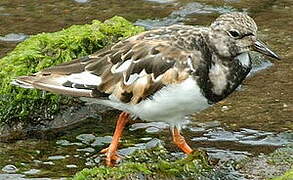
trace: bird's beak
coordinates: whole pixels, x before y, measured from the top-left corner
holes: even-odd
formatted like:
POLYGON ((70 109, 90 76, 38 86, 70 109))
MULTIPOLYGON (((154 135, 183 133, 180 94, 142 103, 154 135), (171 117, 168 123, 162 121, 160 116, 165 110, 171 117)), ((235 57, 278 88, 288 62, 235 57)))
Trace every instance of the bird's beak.
POLYGON ((256 40, 254 43, 253 47, 255 51, 256 51, 263 54, 268 56, 279 60, 281 59, 280 56, 275 53, 267 47, 264 43, 259 40, 256 40))

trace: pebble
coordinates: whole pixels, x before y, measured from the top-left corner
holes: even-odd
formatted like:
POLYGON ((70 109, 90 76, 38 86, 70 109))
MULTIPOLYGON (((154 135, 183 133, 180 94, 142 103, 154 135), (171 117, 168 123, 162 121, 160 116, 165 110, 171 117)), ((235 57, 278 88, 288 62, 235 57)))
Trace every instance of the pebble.
POLYGON ((229 107, 227 106, 222 106, 222 107, 221 111, 225 111, 229 110, 229 107))
POLYGON ((41 171, 37 169, 31 169, 22 173, 25 173, 23 174, 32 175, 37 174, 41 171))
POLYGON ((26 38, 27 40, 28 35, 26 35, 22 33, 17 34, 15 33, 11 33, 9 34, 8 34, 4 36, 0 36, 0 41, 11 42, 20 42, 25 40, 26 38))
POLYGON ((136 123, 130 126, 132 127, 128 128, 132 131, 140 129, 151 128, 149 127, 154 127, 158 129, 164 129, 169 127, 170 126, 166 123, 162 122, 152 122, 148 123, 136 123))
POLYGON ((87 166, 95 166, 95 163, 91 161, 89 161, 84 164, 87 166))
POLYGON ((105 144, 107 144, 111 143, 112 139, 112 137, 110 136, 106 136, 102 137, 96 137, 94 141, 91 145, 92 147, 101 146, 105 144))
POLYGON ((90 147, 88 148, 80 149, 76 149, 76 151, 81 152, 91 152, 89 153, 95 152, 95 149, 90 147))
POLYGON ((83 144, 78 142, 74 143, 69 142, 71 141, 65 140, 58 140, 57 139, 56 144, 63 146, 69 146, 73 145, 82 146, 83 144))
POLYGON ((55 163, 51 161, 45 161, 47 162, 43 162, 43 164, 48 165, 55 165, 55 163))
POLYGON ((7 165, 3 167, 2 170, 3 172, 10 173, 14 173, 18 171, 17 167, 13 165, 7 165))
POLYGON ((0 174, 0 180, 24 180, 25 175, 21 174, 0 174))
POLYGON ((79 135, 75 138, 81 141, 85 144, 89 144, 95 140, 96 138, 97 137, 92 134, 81 134, 79 135))
POLYGON ((156 133, 160 131, 160 129, 155 127, 150 127, 145 130, 147 133, 156 133))
POLYGON ((66 157, 61 155, 58 155, 54 156, 50 156, 49 155, 48 160, 59 160, 67 158, 66 157))
POLYGON ((74 0, 75 2, 80 3, 86 3, 90 1, 88 0, 74 0))
POLYGON ((145 144, 145 148, 148 149, 158 146, 162 145, 162 141, 159 139, 155 138, 145 144))
POLYGON ((96 157, 94 160, 95 163, 98 164, 101 162, 101 158, 100 157, 96 157))
POLYGON ((145 1, 157 3, 162 4, 171 3, 176 1, 174 0, 145 0, 145 1))
POLYGON ((71 165, 66 165, 67 168, 77 168, 77 165, 73 164, 69 164, 71 165))

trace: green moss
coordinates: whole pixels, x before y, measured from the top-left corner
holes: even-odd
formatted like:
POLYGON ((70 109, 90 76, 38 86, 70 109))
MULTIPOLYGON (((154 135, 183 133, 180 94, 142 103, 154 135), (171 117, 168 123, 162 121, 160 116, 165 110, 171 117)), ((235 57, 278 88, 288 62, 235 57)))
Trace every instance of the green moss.
POLYGON ((293 165, 291 169, 291 170, 288 171, 283 175, 279 177, 276 177, 270 180, 292 180, 293 178, 293 165))
POLYGON ((20 44, 11 52, 5 57, 0 60, 0 123, 25 122, 28 120, 37 123, 38 119, 50 119, 52 115, 60 110, 60 105, 64 104, 71 103, 73 99, 47 93, 43 95, 41 91, 24 89, 13 86, 10 83, 12 79, 18 76, 32 74, 44 68, 64 62, 90 54, 102 48, 108 44, 143 31, 143 28, 134 26, 126 20, 120 17, 114 17, 102 23, 96 20, 91 24, 81 25, 75 25, 55 33, 44 33, 32 36, 28 39, 20 44))
POLYGON ((116 167, 107 167, 103 166, 90 169, 85 169, 75 175, 74 180, 95 179, 135 179, 135 177, 144 177, 147 179, 177 179, 186 178, 199 179, 207 173, 211 171, 211 169, 207 162, 206 156, 203 152, 197 151, 185 158, 174 159, 174 156, 172 156, 162 147, 157 147, 152 149, 146 150, 141 150, 137 151, 132 155, 128 158, 124 159, 122 164, 116 167))

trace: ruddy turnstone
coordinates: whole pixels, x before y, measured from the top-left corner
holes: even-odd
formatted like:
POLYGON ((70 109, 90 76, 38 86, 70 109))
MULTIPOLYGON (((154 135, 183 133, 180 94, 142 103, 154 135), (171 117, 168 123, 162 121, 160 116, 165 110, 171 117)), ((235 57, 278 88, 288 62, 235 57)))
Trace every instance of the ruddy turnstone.
POLYGON ((181 125, 185 115, 200 111, 221 100, 234 91, 245 78, 251 69, 251 59, 248 51, 256 51, 274 58, 280 59, 278 55, 273 52, 263 43, 257 39, 257 26, 253 19, 244 13, 235 12, 221 15, 208 27, 197 27, 185 25, 174 25, 144 32, 119 42, 88 56, 49 68, 29 76, 18 77, 13 83, 25 88, 34 88, 68 95, 95 98, 98 103, 118 109, 122 111, 118 119, 112 141, 109 147, 101 151, 106 153, 106 164, 110 165, 119 158, 116 153, 119 141, 126 123, 130 117, 137 117, 146 121, 160 121, 169 123, 174 143, 187 155, 193 151, 180 133, 181 125))

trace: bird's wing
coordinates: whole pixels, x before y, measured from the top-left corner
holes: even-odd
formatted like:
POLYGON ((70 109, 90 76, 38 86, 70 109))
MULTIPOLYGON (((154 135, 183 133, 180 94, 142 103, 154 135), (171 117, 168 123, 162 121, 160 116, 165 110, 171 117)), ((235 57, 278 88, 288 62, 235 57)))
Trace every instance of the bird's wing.
POLYGON ((196 51, 191 51, 175 46, 170 40, 154 39, 150 40, 141 38, 142 34, 120 42, 114 45, 86 57, 45 69, 31 76, 23 76, 18 78, 15 82, 19 85, 25 87, 31 87, 63 94, 67 94, 75 96, 80 96, 102 98, 106 98, 111 95, 122 102, 135 104, 149 97, 166 85, 170 84, 179 83, 188 78, 191 71, 195 71, 199 63, 199 58, 196 51))

